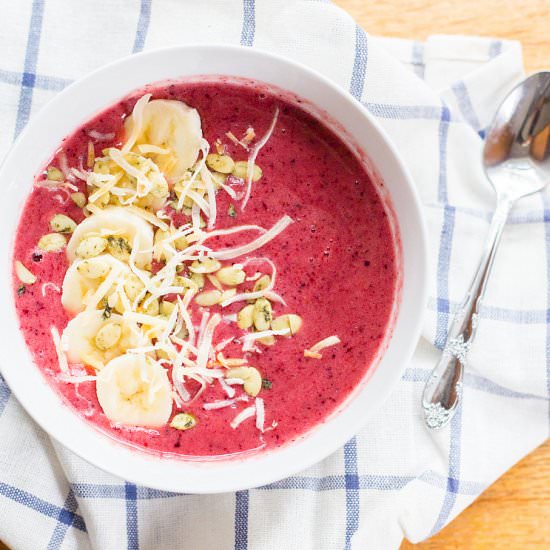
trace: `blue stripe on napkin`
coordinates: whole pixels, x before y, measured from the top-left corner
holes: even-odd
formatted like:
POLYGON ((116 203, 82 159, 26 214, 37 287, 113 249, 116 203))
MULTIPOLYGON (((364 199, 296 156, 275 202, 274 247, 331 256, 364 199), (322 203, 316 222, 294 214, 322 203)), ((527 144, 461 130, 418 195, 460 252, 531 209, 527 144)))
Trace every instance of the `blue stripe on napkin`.
POLYGON ((255 33, 255 0, 243 0, 243 19, 240 44, 244 46, 253 46, 254 39, 255 33))
POLYGON ((139 550, 138 524, 137 497, 137 486, 131 483, 125 482, 126 517, 127 541, 127 550, 139 550))
POLYGON ((149 26, 151 13, 151 0, 141 0, 140 5, 140 11, 137 26, 134 43, 132 50, 133 53, 141 52, 144 46, 149 26))
POLYGON ((248 546, 248 524, 249 502, 249 490, 235 492, 235 520, 234 524, 235 530, 235 544, 234 546, 235 550, 246 550, 248 546))
POLYGON ((345 550, 351 549, 351 538, 358 528, 359 522, 360 505, 359 492, 359 483, 357 457, 357 443, 355 437, 344 446, 345 479, 346 499, 346 521, 345 544, 345 550))
POLYGON ((69 492, 63 508, 59 511, 58 522, 53 532, 47 547, 48 550, 58 550, 62 545, 69 527, 73 524, 74 514, 78 508, 78 504, 72 490, 69 490, 69 492))
POLYGON ((481 126, 473 105, 466 85, 461 80, 451 86, 451 89, 455 95, 459 109, 466 122, 476 131, 480 130, 481 126))
POLYGON ((81 531, 86 531, 86 527, 83 519, 80 515, 76 514, 74 510, 59 507, 28 492, 7 484, 0 482, 0 495, 37 512, 45 516, 56 519, 60 522, 64 523, 68 526, 72 526, 81 531))
POLYGON ((21 82, 21 88, 14 135, 17 136, 28 120, 32 105, 33 90, 35 83, 35 76, 38 57, 40 40, 44 10, 44 4, 43 0, 34 0, 32 6, 26 50, 24 64, 24 70, 21 82))
POLYGON ((355 51, 350 88, 350 93, 359 101, 361 100, 364 89, 368 56, 368 45, 366 33, 362 28, 356 25, 355 30, 355 51))

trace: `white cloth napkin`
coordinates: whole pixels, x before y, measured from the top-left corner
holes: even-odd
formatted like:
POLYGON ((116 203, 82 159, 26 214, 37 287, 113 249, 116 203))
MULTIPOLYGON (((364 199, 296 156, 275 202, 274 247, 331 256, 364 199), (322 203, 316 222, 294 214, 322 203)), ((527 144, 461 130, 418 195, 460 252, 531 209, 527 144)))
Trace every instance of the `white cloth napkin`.
POLYGON ((109 61, 135 51, 192 42, 220 41, 267 49, 299 60, 323 73, 356 96, 387 130, 409 167, 422 199, 431 241, 430 296, 422 341, 392 396, 358 436, 331 457, 302 473, 267 487, 216 496, 175 495, 139 487, 104 474, 51 441, 26 415, 3 382, 0 386, 0 537, 13 548, 188 549, 396 549, 404 536, 416 542, 437 532, 507 469, 547 437, 549 424, 550 336, 549 322, 550 224, 549 195, 525 198, 515 210, 505 232, 481 317, 479 331, 465 382, 463 407, 447 429, 433 434, 424 428, 419 405, 422 387, 445 339, 449 317, 472 277, 494 204, 494 195, 480 168, 481 136, 501 98, 522 76, 521 50, 518 43, 467 37, 432 37, 425 43, 367 37, 346 13, 327 2, 288 0, 212 0, 208 2, 166 0, 30 1, 10 2, 0 1, 4 24, 0 36, 0 155, 5 153, 15 135, 41 106, 72 80, 109 61))

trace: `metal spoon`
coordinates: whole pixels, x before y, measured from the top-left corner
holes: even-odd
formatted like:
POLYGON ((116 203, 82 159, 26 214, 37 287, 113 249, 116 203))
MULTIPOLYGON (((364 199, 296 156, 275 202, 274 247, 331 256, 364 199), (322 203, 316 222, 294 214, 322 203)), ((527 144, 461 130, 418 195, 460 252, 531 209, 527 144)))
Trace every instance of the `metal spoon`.
POLYGON ((426 426, 435 429, 445 426, 453 416, 461 399, 463 374, 468 353, 475 336, 479 310, 493 265, 497 248, 510 210, 517 200, 542 190, 550 180, 550 72, 539 72, 530 76, 510 92, 499 108, 488 132, 483 153, 484 169, 496 192, 497 203, 480 263, 466 296, 457 311, 450 326, 443 353, 426 384, 422 400, 426 426))

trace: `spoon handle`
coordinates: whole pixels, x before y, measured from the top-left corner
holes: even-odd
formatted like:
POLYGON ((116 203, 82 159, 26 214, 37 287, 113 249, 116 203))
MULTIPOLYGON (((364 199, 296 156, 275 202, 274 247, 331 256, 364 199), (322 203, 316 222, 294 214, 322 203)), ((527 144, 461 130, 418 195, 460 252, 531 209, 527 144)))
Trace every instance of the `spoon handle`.
POLYGON ((450 325, 442 355, 432 372, 425 386, 422 399, 422 404, 426 424, 429 428, 436 429, 444 427, 453 417, 461 397, 463 376, 468 352, 473 342, 477 327, 479 309, 487 287, 487 283, 493 266, 496 253, 508 215, 513 204, 513 200, 505 196, 498 197, 497 205, 491 221, 489 232, 478 268, 464 299, 458 308, 450 325))

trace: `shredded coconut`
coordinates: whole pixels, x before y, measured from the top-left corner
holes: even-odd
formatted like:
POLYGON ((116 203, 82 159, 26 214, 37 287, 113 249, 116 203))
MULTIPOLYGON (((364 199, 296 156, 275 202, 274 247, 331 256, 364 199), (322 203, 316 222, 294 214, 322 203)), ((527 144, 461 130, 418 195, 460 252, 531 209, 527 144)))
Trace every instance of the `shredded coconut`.
POLYGON ((279 114, 279 110, 277 106, 273 119, 267 132, 253 148, 249 157, 247 167, 247 187, 244 199, 241 205, 241 210, 244 210, 250 197, 252 187, 253 173, 254 165, 258 154, 261 149, 267 142, 270 138, 275 128, 279 114))
POLYGON ((67 359, 61 345, 61 340, 58 329, 54 326, 51 326, 50 330, 52 338, 58 359, 58 363, 60 370, 63 374, 70 375, 67 359))
POLYGON ((255 416, 256 412, 256 405, 251 405, 253 406, 248 407, 243 410, 230 422, 230 426, 235 429, 243 422, 249 418, 255 416))
POLYGON ((264 399, 257 397, 255 398, 256 416, 256 426, 259 431, 264 432, 265 412, 264 399))
POLYGON ((61 289, 59 286, 52 282, 46 282, 41 285, 41 293, 43 297, 45 297, 48 289, 50 289, 55 292, 60 293, 61 293, 61 289))
POLYGON ((220 260, 229 260, 249 253, 262 247, 276 237, 290 225, 294 221, 287 215, 285 215, 268 230, 262 235, 250 243, 232 248, 223 249, 211 252, 211 257, 220 260))
POLYGON ((248 396, 241 396, 236 398, 211 402, 209 403, 204 403, 203 408, 206 410, 212 410, 224 408, 229 407, 235 404, 240 401, 248 401, 248 396))
POLYGON ((332 335, 318 342, 312 346, 308 349, 304 350, 304 356, 318 359, 322 358, 322 354, 319 352, 324 349, 341 343, 341 341, 338 336, 332 335))

